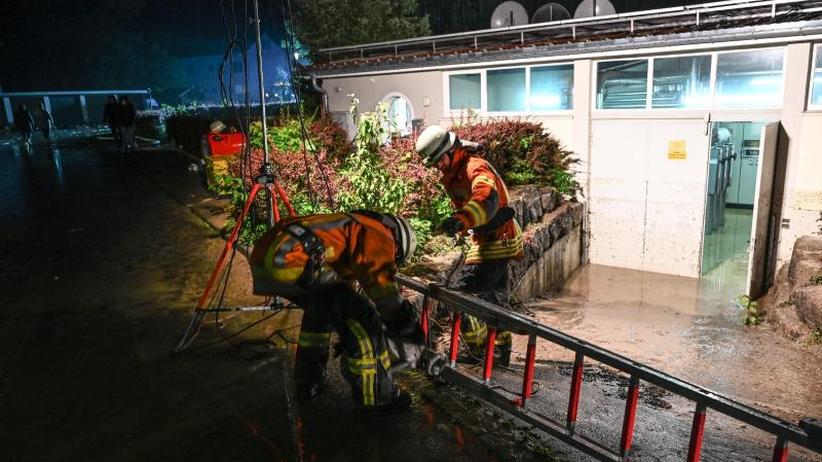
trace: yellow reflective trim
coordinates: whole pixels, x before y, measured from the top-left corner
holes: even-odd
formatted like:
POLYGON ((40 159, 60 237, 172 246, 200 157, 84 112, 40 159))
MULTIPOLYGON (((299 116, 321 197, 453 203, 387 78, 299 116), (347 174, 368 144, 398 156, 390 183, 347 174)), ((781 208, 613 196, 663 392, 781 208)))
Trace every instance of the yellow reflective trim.
POLYGON ((298 341, 299 346, 306 347, 314 347, 316 348, 328 346, 330 344, 331 334, 329 333, 317 333, 311 332, 301 331, 298 341))
MULTIPOLYGON (((375 370, 378 363, 376 358, 348 358, 348 366, 350 371, 355 374, 360 374, 365 371, 375 370)), ((379 355, 379 362, 387 371, 391 366, 391 362, 390 357, 387 351, 385 351, 379 355)))
POLYGON ((472 182, 471 188, 473 189, 476 185, 480 183, 490 185, 495 191, 496 189, 496 184, 493 179, 489 178, 490 177, 480 175, 475 178, 472 182))
POLYGON ((379 358, 382 364, 384 369, 387 371, 390 369, 391 365, 391 360, 387 350, 382 352, 379 356, 379 358))
POLYGON ((473 220, 472 227, 477 226, 483 224, 487 222, 487 215, 482 205, 475 201, 472 200, 465 204, 462 210, 467 212, 471 216, 473 220))
POLYGON ((275 255, 279 250, 283 243, 291 237, 285 233, 281 233, 275 238, 269 247, 266 253, 264 260, 264 266, 266 270, 270 273, 277 270, 277 268, 274 263, 275 255))
POLYGON ((273 268, 270 270, 268 275, 274 279, 280 281, 285 281, 292 282, 297 280, 302 273, 304 269, 303 267, 296 267, 292 268, 273 268))
MULTIPOLYGON (((354 320, 350 319, 346 321, 351 331, 357 339, 360 350, 360 356, 359 361, 375 361, 370 339, 367 333, 361 324, 354 320)), ((376 370, 360 369, 359 371, 362 381, 363 405, 375 405, 375 385, 374 378, 376 374, 376 370)), ((351 370, 351 362, 349 362, 349 370, 351 370)), ((352 373, 358 373, 353 371, 352 373)))

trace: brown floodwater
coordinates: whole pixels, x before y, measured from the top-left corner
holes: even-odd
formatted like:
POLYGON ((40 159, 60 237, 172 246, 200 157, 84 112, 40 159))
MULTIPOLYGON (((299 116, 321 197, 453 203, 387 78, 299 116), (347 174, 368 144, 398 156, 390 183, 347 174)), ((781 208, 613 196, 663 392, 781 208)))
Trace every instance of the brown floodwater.
MULTIPOLYGON (((822 416, 822 347, 788 340, 765 324, 754 326, 743 325, 743 310, 735 301, 744 290, 744 263, 738 260, 729 262, 701 279, 695 279, 594 265, 585 266, 572 276, 564 289, 551 298, 526 304, 540 322, 673 375, 794 422, 805 416, 822 416)), ((546 342, 539 342, 539 359, 573 360, 571 354, 546 342)), ((526 338, 517 338, 516 350, 524 351, 526 338)))

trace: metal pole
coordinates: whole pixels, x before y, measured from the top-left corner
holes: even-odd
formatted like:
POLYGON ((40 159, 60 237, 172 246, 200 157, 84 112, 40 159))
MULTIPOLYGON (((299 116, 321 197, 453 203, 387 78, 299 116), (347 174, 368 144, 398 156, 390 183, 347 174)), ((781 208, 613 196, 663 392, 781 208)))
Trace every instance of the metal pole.
MULTIPOLYGON (((270 169, 269 156, 269 148, 267 134, 266 105, 262 53, 259 10, 258 0, 254 0, 254 16, 256 39, 259 90, 259 94, 261 109, 264 158, 263 168, 266 175, 270 169)), ((274 218, 273 213, 269 215, 269 226, 274 227, 274 218)), ((273 206, 272 202, 274 198, 269 195, 269 210, 273 206)))

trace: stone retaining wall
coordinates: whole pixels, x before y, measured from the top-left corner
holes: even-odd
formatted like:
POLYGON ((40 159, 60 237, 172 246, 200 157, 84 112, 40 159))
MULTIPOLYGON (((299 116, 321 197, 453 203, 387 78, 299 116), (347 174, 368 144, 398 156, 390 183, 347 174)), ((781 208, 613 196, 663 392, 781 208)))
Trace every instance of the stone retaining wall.
MULTIPOLYGON (((575 202, 563 202, 561 195, 549 187, 539 188, 531 186, 512 188, 510 205, 515 211, 515 216, 523 228, 525 241, 523 258, 511 262, 509 282, 512 294, 521 302, 561 288, 568 276, 582 264, 583 235, 582 231, 583 205, 575 202)), ((454 252, 449 254, 427 257, 408 272, 411 275, 437 282, 445 283, 447 279, 461 262, 460 253, 454 252)))

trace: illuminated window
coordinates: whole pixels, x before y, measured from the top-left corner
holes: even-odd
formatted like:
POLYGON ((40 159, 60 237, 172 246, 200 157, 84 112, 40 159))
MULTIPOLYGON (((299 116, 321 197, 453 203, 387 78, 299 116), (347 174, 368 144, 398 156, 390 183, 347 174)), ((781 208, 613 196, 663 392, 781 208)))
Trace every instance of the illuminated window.
POLYGON ((812 91, 809 105, 822 106, 822 46, 818 45, 815 48, 815 57, 812 76, 812 91))
POLYGON ((654 59, 653 71, 652 108, 707 108, 710 104, 710 87, 711 55, 664 58, 654 59))
POLYGON ((569 110, 573 108, 573 64, 564 65, 535 67, 530 68, 530 81, 529 110, 536 111, 569 110))
POLYGON ((509 69, 487 70, 487 110, 490 112, 501 112, 522 111, 526 111, 526 103, 525 68, 517 68, 513 69, 509 69))
POLYGON ((610 61, 597 63, 597 95, 596 108, 601 109, 629 109, 646 108, 648 76, 648 60, 631 60, 629 61, 610 61))
POLYGON ((481 73, 473 74, 457 74, 449 76, 449 106, 451 110, 476 109, 481 109, 481 73))
POLYGON ((404 96, 390 96, 385 100, 388 105, 388 115, 389 124, 388 131, 391 133, 397 133, 402 136, 410 135, 411 131, 412 119, 413 116, 410 103, 404 96))
POLYGON ((719 54, 717 65, 715 107, 722 108, 776 107, 781 105, 782 99, 783 75, 783 49, 778 49, 719 54))

